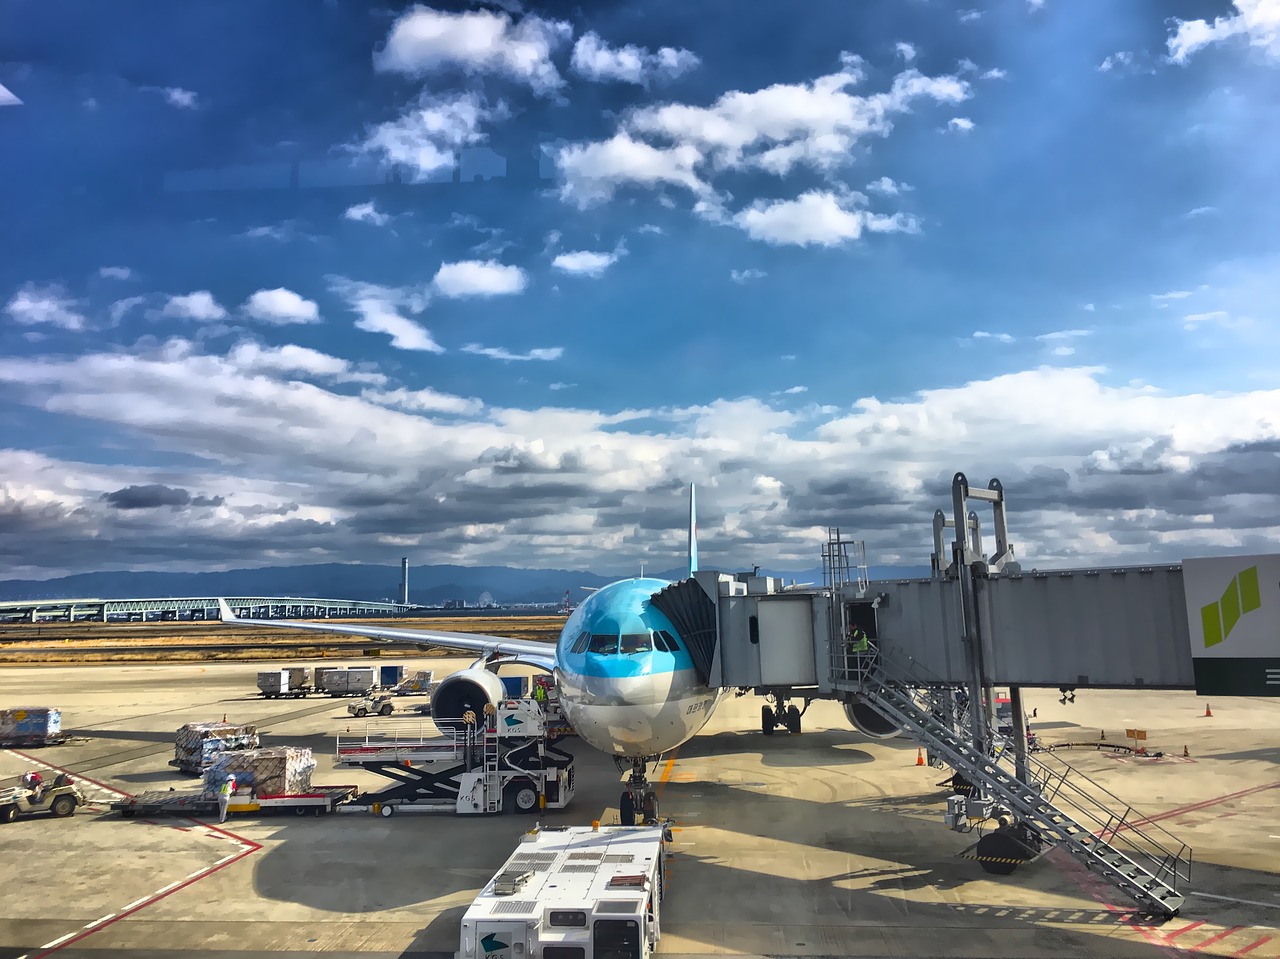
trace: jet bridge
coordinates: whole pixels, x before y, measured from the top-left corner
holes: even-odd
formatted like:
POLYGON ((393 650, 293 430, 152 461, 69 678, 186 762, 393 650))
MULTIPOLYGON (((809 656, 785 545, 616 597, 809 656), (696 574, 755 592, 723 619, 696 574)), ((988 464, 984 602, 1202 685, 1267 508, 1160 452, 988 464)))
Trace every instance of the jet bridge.
POLYGON ((762 708, 762 730, 771 734, 778 725, 798 734, 802 712, 791 700, 835 699, 864 734, 885 738, 905 730, 953 768, 962 813, 949 812, 949 823, 977 816, 999 824, 977 844, 974 856, 991 872, 1005 872, 1058 844, 1153 913, 1171 917, 1183 903, 1177 884, 1190 878, 1191 850, 1166 834, 1156 835, 1133 810, 1064 763, 1060 769, 1028 756, 1020 687, 1087 688, 1193 689, 1204 695, 1280 696, 1280 555, 1194 559, 1179 563, 1024 572, 1008 538, 1005 492, 997 479, 981 490, 971 489, 963 473, 953 477, 952 518, 937 510, 933 519, 932 577, 869 581, 863 547, 832 530, 823 551, 824 584, 790 588, 776 578, 705 570, 658 593, 653 600, 686 639, 697 671, 709 685, 767 696, 773 703, 762 708), (993 729, 994 685, 1009 686, 1015 731, 1007 741, 993 729), (986 558, 974 500, 992 505, 995 552, 986 558), (948 558, 944 541, 947 528, 956 531, 948 558))

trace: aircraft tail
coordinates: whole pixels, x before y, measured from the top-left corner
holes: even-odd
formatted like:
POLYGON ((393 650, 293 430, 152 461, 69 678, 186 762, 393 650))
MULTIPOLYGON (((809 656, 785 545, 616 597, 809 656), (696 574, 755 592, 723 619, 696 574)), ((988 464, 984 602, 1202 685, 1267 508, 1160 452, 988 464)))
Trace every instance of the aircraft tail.
POLYGON ((695 485, 690 483, 689 532, 688 555, 690 578, 698 569, 697 529, 696 518, 696 492, 695 485))

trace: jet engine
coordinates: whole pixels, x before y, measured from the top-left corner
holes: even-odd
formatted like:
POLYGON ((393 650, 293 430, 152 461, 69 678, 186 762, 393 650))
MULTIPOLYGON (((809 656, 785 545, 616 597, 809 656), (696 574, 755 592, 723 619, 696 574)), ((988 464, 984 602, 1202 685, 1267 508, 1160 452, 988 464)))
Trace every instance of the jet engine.
POLYGON ((431 716, 440 731, 447 734, 461 728, 463 715, 469 709, 475 712, 478 720, 482 720, 484 707, 488 705, 496 705, 506 697, 503 685, 496 674, 482 668, 469 668, 452 674, 443 680, 433 694, 431 702, 431 716))
POLYGON ((860 698, 856 698, 844 704, 844 711, 851 724, 864 735, 873 739, 889 739, 900 735, 902 730, 886 719, 860 698))

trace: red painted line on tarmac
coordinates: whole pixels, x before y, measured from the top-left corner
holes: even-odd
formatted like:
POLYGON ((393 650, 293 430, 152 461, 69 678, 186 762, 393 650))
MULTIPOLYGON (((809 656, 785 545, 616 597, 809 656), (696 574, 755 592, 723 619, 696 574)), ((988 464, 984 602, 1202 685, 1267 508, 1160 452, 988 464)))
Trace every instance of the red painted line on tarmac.
POLYGON ((55 765, 38 758, 30 756, 17 750, 8 750, 15 755, 19 756, 28 761, 46 768, 61 772, 73 777, 80 781, 89 783, 111 793, 128 798, 135 798, 131 794, 110 786, 67 768, 55 765))
POLYGON ((157 894, 147 897, 131 908, 92 928, 67 939, 48 949, 32 951, 29 959, 40 959, 54 954, 114 924, 235 863, 261 849, 262 845, 219 829, 214 830, 220 832, 242 845, 242 851, 223 862, 217 863, 157 894))
POLYGON ((1190 923, 1171 933, 1165 934, 1165 938, 1172 939, 1184 933, 1199 927, 1204 924, 1203 920, 1190 923))
POLYGON ((1230 928, 1191 947, 1192 950, 1198 951, 1231 935, 1245 928, 1239 926, 1230 928))
POLYGON ((1244 956, 1249 952, 1270 941, 1273 937, 1268 936, 1261 938, 1233 953, 1233 959, 1237 959, 1244 956))
POLYGON ((1144 825, 1161 821, 1203 809, 1239 798, 1280 787, 1280 781, 1268 784, 1249 788, 1232 793, 1169 810, 1165 812, 1135 820, 1131 823, 1124 824, 1121 829, 1144 825))

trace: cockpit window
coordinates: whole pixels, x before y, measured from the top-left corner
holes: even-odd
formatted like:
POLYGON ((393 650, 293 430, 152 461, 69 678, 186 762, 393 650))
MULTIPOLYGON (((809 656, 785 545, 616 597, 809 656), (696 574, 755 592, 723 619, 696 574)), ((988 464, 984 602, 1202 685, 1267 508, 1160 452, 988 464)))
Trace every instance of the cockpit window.
POLYGON ((656 633, 656 638, 661 648, 665 649, 669 652, 678 652, 680 648, 678 643, 671 633, 665 630, 656 633))
POLYGON ((575 640, 571 649, 571 653, 580 654, 586 652, 590 643, 591 635, 588 631, 582 631, 575 640))
POLYGON ((621 652, 625 655, 636 654, 652 651, 652 641, 650 632, 633 634, 622 634, 621 639, 621 652))
POLYGON ((672 652, 674 651, 670 645, 664 632, 658 631, 653 634, 655 648, 664 652, 672 652))
POLYGON ((617 634, 592 634, 590 638, 589 652, 600 654, 616 654, 618 650, 619 638, 617 634))

